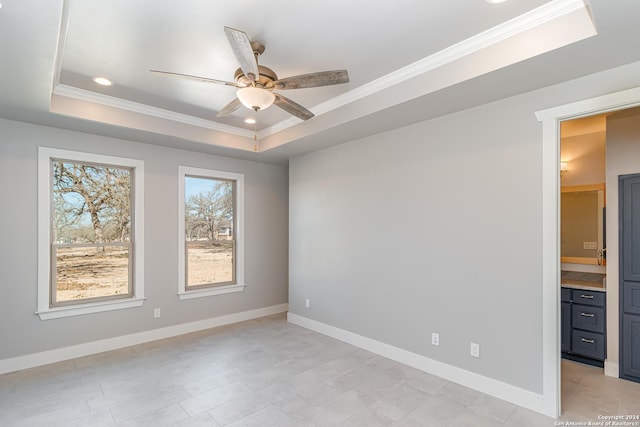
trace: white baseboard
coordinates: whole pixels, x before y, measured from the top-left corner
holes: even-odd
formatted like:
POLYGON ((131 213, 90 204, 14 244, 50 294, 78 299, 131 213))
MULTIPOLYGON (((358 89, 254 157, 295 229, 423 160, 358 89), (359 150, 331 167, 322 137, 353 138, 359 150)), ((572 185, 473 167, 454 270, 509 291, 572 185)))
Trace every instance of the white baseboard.
POLYGON ((371 352, 431 374, 526 408, 549 416, 553 416, 545 412, 544 396, 485 376, 434 360, 418 354, 326 324, 297 315, 289 312, 287 316, 288 321, 294 324, 334 338, 371 352))
POLYGON ((606 376, 614 377, 619 378, 619 364, 605 360, 604 365, 604 372, 606 376))
POLYGON ((258 318, 280 313, 287 312, 288 304, 283 304, 216 317, 127 335, 90 342, 67 347, 0 360, 0 374, 72 359, 85 356, 167 338, 226 325, 258 318))

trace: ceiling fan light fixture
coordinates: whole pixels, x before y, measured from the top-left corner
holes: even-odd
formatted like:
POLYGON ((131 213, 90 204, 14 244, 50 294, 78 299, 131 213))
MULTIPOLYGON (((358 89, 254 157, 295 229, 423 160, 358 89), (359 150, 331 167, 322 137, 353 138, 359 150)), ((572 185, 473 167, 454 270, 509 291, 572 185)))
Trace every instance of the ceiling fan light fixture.
POLYGON ((264 110, 273 104, 275 100, 275 97, 273 93, 267 90, 257 87, 251 86, 249 87, 242 88, 237 91, 237 97, 244 106, 255 111, 264 110))

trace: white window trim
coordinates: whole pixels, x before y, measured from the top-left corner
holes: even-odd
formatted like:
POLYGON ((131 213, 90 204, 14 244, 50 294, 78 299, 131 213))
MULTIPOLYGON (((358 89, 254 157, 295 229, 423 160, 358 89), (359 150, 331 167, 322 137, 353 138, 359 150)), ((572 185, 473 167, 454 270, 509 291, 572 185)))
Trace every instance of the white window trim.
POLYGON ((246 285, 244 274, 244 174, 184 166, 178 166, 178 173, 178 259, 178 295, 181 300, 211 296, 243 291, 246 285), (236 205, 236 228, 235 232, 236 246, 236 284, 188 290, 185 275, 185 247, 184 243, 185 229, 185 176, 196 176, 215 179, 224 179, 236 181, 235 191, 236 205))
POLYGON ((144 162, 140 160, 109 156, 44 147, 38 147, 38 304, 36 313, 41 320, 45 320, 142 306, 144 298, 144 162), (133 287, 133 297, 124 299, 118 299, 54 307, 50 307, 50 260, 51 190, 52 186, 51 179, 50 162, 52 158, 129 167, 134 169, 134 247, 133 260, 134 264, 133 287))

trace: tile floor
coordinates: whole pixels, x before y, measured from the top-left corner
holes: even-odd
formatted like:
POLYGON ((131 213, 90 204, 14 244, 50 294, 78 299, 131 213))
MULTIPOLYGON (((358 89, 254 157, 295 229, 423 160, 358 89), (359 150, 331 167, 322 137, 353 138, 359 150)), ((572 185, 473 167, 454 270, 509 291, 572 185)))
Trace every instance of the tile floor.
MULTIPOLYGON (((0 426, 155 426, 436 426, 553 426, 556 420, 408 367, 322 335, 287 323, 284 315, 273 316, 0 376, 0 426)), ((640 414, 640 384, 604 377, 601 370, 563 360, 563 388, 564 412, 561 420, 595 420, 599 414, 640 414)))
MULTIPOLYGON (((640 383, 633 382, 610 377, 604 375, 603 369, 562 359, 562 420, 591 422, 598 421, 598 415, 635 415, 640 416, 640 383)), ((635 426, 640 426, 640 419, 636 419, 635 426)))

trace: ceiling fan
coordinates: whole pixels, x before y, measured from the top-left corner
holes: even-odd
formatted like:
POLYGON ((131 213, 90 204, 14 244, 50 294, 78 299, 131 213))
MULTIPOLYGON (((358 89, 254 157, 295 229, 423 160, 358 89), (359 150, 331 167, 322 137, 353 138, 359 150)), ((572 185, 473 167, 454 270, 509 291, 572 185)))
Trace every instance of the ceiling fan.
POLYGON ((217 113, 218 117, 226 116, 234 112, 243 105, 257 112, 265 109, 274 104, 285 111, 303 120, 307 120, 315 116, 312 112, 288 98, 273 91, 317 87, 348 83, 349 79, 347 70, 337 70, 318 72, 279 79, 274 71, 267 67, 258 64, 258 56, 264 52, 265 47, 262 43, 250 40, 245 32, 231 28, 225 27, 224 29, 235 56, 241 66, 234 72, 234 82, 220 80, 204 77, 165 71, 153 70, 149 71, 157 74, 231 86, 238 88, 237 97, 217 113))

